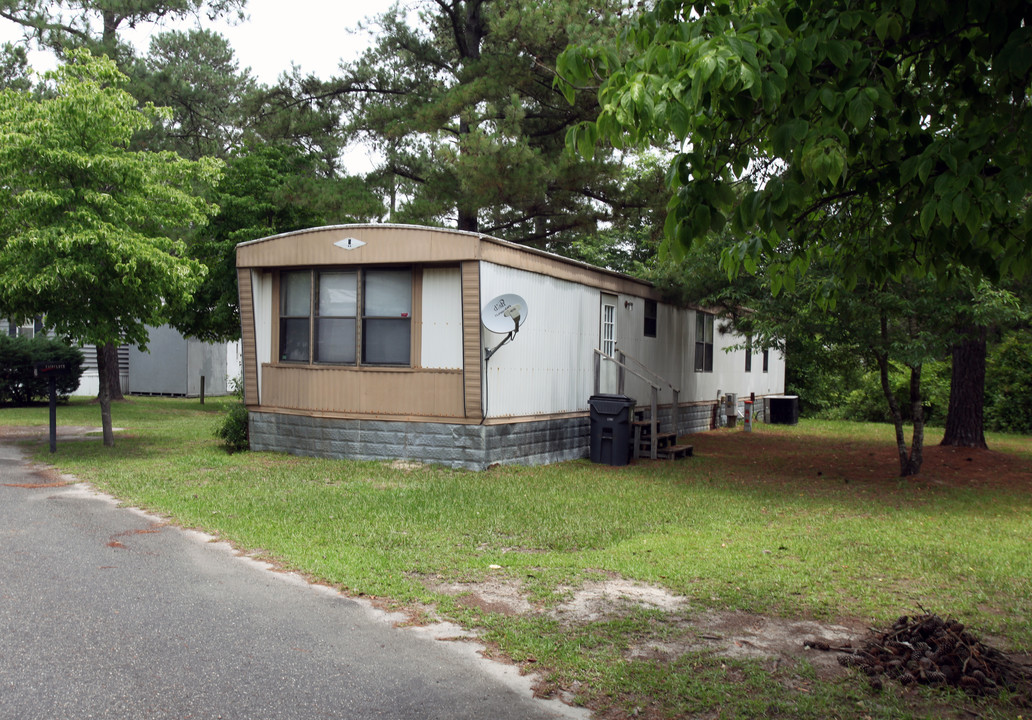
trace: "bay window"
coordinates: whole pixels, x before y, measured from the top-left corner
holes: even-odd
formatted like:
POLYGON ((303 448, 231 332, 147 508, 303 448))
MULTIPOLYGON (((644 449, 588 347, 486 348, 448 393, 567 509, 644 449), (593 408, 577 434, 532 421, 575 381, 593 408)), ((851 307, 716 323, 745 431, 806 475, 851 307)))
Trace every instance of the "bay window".
POLYGON ((382 365, 409 366, 411 359, 412 269, 329 270, 284 271, 280 276, 280 361, 287 362, 348 365, 382 365))

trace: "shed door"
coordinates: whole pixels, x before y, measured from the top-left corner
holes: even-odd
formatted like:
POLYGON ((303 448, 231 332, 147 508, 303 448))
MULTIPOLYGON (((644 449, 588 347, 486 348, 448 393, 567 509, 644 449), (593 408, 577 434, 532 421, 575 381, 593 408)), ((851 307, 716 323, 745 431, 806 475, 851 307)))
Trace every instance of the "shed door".
MULTIPOLYGON (((601 294, 601 302, 599 348, 605 355, 611 357, 615 356, 617 340, 617 299, 615 295, 601 294)), ((603 358, 601 362, 600 393, 617 393, 617 365, 603 358)))

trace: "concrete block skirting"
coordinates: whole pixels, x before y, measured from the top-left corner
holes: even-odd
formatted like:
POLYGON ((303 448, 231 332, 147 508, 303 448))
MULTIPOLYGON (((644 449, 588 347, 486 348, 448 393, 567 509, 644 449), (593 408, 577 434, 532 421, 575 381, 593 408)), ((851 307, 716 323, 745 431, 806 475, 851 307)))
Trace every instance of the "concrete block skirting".
MULTIPOLYGON (((445 423, 323 418, 255 411, 249 413, 250 449, 329 458, 364 460, 386 460, 403 459, 481 471, 494 464, 514 464, 537 465, 588 457, 590 446, 590 421, 587 416, 496 425, 470 425, 445 423)), ((679 417, 678 435, 710 430, 713 403, 681 406, 679 417)), ((659 409, 661 429, 670 428, 671 410, 670 406, 659 409)))
POLYGON ((482 471, 491 465, 512 463, 534 465, 588 457, 591 428, 587 417, 556 419, 500 425, 469 425, 442 423, 322 418, 262 412, 250 412, 249 419, 251 449, 320 457, 362 460, 383 460, 404 459, 482 471))

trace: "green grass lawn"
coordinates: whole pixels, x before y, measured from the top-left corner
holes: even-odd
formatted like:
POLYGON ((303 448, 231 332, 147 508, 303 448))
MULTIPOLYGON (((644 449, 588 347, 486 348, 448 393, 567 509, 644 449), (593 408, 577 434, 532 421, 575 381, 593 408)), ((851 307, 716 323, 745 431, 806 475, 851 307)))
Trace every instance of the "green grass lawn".
MULTIPOLYGON (((821 680, 809 664, 730 660, 702 650, 659 657, 629 655, 630 647, 691 636, 693 614, 708 609, 881 625, 920 608, 956 617, 978 632, 1003 639, 1012 652, 1032 651, 1032 442, 1027 438, 993 435, 989 445, 1017 465, 1017 480, 1005 484, 894 478, 892 431, 885 426, 805 421, 794 427, 759 425, 752 436, 724 431, 693 437, 698 457, 677 463, 645 462, 618 469, 578 460, 544 467, 505 466, 478 473, 433 467, 312 459, 265 453, 225 454, 212 434, 227 400, 195 401, 135 398, 113 408, 117 447, 105 450, 98 440, 60 442, 52 456, 45 441, 29 447, 36 461, 53 465, 134 505, 162 514, 181 526, 201 529, 347 592, 477 628, 495 651, 542 673, 547 688, 564 688, 605 717, 715 717, 882 718, 959 716, 1015 717, 1018 712, 1007 698, 975 701, 962 695, 892 688, 873 695, 856 675, 821 680), (583 583, 617 577, 647 583, 688 599, 688 610, 639 609, 572 626, 548 612, 583 583), (489 581, 519 588, 538 611, 520 614, 497 613, 440 587, 489 581), (891 461, 869 478, 853 478, 847 459, 837 466, 839 446, 859 456, 887 452, 891 461), (806 448, 820 468, 812 473, 795 452, 771 453, 778 447, 806 448)), ((99 425, 98 406, 77 400, 57 410, 60 425, 99 425)), ((47 408, 0 409, 0 425, 46 425, 47 408)))

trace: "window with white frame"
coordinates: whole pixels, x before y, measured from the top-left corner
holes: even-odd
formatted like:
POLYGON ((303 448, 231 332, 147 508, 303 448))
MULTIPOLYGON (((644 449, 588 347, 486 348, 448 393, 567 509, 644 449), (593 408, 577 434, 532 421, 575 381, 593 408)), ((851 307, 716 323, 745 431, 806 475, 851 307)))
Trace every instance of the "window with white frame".
POLYGON ((611 357, 615 354, 616 343, 615 328, 615 306, 610 304, 602 304, 603 314, 601 330, 601 348, 602 352, 611 357))
POLYGON ((700 311, 696 311, 695 354, 695 363, 694 368, 695 372, 713 372, 713 342, 714 316, 700 311))

